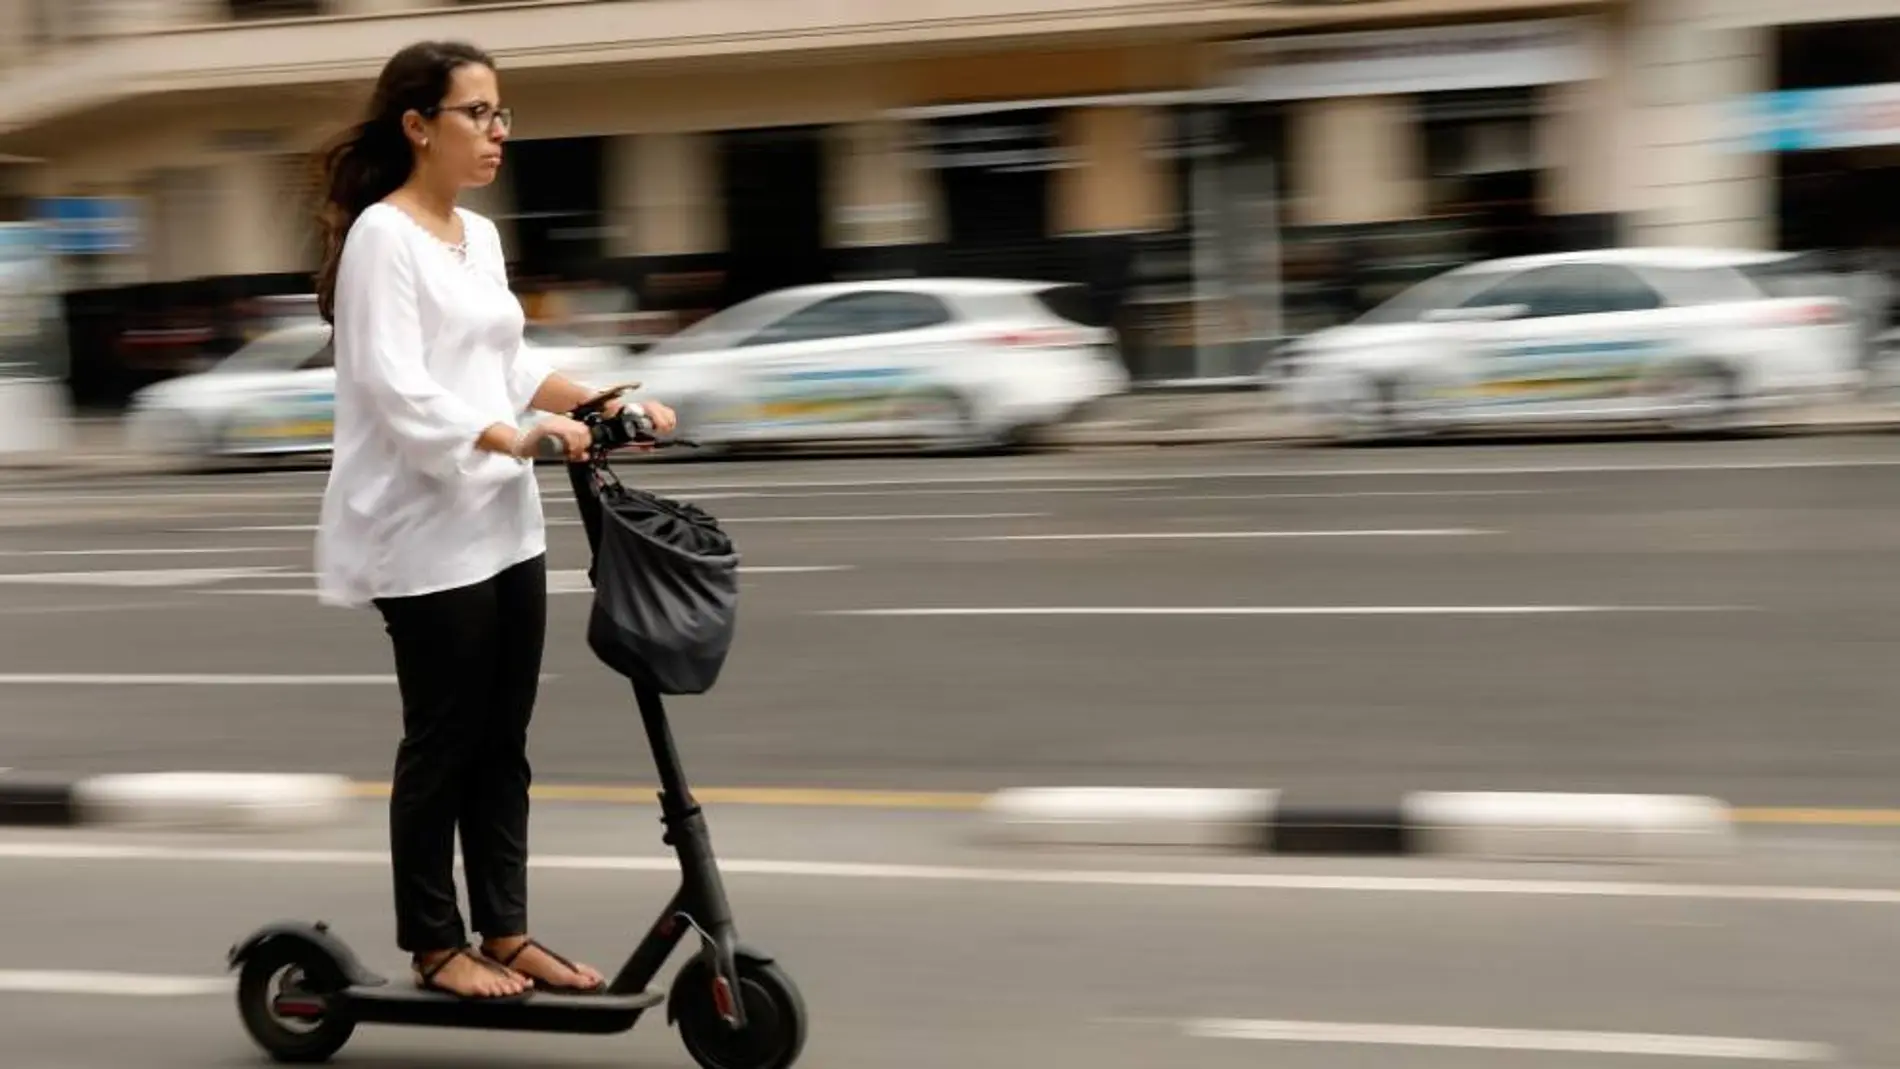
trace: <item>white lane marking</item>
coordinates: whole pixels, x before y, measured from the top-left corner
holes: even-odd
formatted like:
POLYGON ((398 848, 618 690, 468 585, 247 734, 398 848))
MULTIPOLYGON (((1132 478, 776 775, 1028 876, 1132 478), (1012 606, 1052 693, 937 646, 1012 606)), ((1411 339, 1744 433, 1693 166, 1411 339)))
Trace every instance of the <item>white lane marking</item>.
POLYGON ((50 994, 157 998, 199 996, 223 994, 233 989, 234 981, 228 978, 154 975, 107 972, 0 970, 0 993, 50 994))
POLYGON ((719 524, 726 525, 749 523, 797 523, 888 522, 1024 519, 1046 518, 1048 514, 1027 512, 996 512, 992 513, 880 514, 786 516, 742 517, 720 517, 719 524))
POLYGON ((0 673, 0 685, 9 686, 346 686, 395 685, 397 676, 364 674, 350 675, 250 674, 119 673, 114 674, 67 673, 0 673))
POLYGON ((192 603, 183 599, 159 602, 131 602, 113 601, 105 604, 83 605, 64 604, 48 606, 10 606, 0 607, 0 615, 8 616, 42 614, 145 611, 161 609, 189 608, 192 603))
MULTIPOLYGON (((272 533, 313 533, 319 529, 317 524, 290 524, 286 525, 247 525, 216 527, 184 528, 180 533, 201 534, 272 533)), ((582 522, 577 518, 550 517, 545 520, 546 526, 555 527, 579 526, 582 522)))
MULTIPOLYGON (((984 495, 1029 494, 1097 494, 1156 491, 1162 486, 1138 485, 1121 485, 986 487, 899 487, 875 490, 814 490, 810 492, 735 492, 730 494, 696 496, 695 500, 708 499, 712 496, 724 496, 738 498, 779 499, 984 495)), ((668 493, 693 494, 691 488, 681 488, 668 493)))
POLYGON ((1289 500, 1314 499, 1477 497, 1549 495, 1559 491, 1536 489, 1496 489, 1486 490, 1471 489, 1467 490, 1367 491, 1217 494, 1170 494, 1127 498, 1133 502, 1289 500))
POLYGON ((1836 1050, 1824 1044, 1736 1037, 1458 1027, 1308 1021, 1212 1019, 1186 1022, 1182 1031, 1191 1038, 1239 1040, 1599 1054, 1636 1056, 1771 1061, 1823 1062, 1836 1060, 1836 1050))
MULTIPOLYGON (((1525 896, 1530 897, 1657 899, 1846 905, 1900 906, 1900 889, 1700 884, 1440 877, 1404 877, 1226 872, 1184 872, 1069 869, 1018 869, 820 861, 721 859, 721 869, 728 874, 767 877, 1178 889, 1525 896)), ((318 865, 388 867, 387 850, 304 850, 170 846, 86 841, 0 841, 0 860, 318 865)), ((547 871, 631 873, 677 877, 678 861, 672 856, 548 855, 531 856, 528 867, 547 871)))
POLYGON ((251 525, 204 528, 185 528, 183 533, 204 534, 247 533, 277 533, 314 532, 319 528, 314 524, 305 525, 251 525))
MULTIPOLYGON (((787 523, 857 523, 1016 519, 1046 518, 1048 514, 1028 512, 1000 512, 996 513, 884 514, 738 517, 719 517, 721 525, 787 523)), ((316 532, 316 524, 291 525, 235 526, 187 529, 187 533, 204 534, 316 532)), ((551 517, 545 523, 551 527, 580 526, 579 518, 551 517)))
POLYGON ((191 586, 239 579, 272 578, 281 574, 284 569, 273 567, 257 568, 221 568, 22 573, 0 574, 0 584, 31 585, 75 585, 142 588, 191 586))
POLYGON ((944 537, 936 540, 951 542, 1025 542, 1255 539, 1309 539, 1375 537, 1383 538, 1480 536, 1502 534, 1495 530, 1467 528, 1425 528, 1421 529, 1347 529, 1325 530, 1129 532, 1024 534, 944 537))
POLYGON ((1209 606, 1187 607, 959 607, 820 610, 817 615, 884 617, 1031 616, 1316 616, 1553 615, 1624 613, 1692 613, 1754 611, 1749 606, 1591 605, 1537 605, 1441 606, 1418 605, 1414 606, 1209 606))
POLYGON ((248 553, 279 553, 298 548, 283 546, 271 547, 241 546, 237 547, 184 547, 116 548, 39 550, 0 550, 0 557, 28 557, 151 556, 186 555, 218 555, 248 553))
MULTIPOLYGON (((584 570, 552 570, 549 575, 549 594, 593 593, 593 587, 588 581, 584 570)), ((822 565, 788 566, 740 566, 740 575, 806 574, 829 573, 855 570, 855 565, 822 565)), ((201 593, 220 596, 274 596, 315 597, 318 592, 314 587, 295 588, 209 589, 201 593)), ((296 578, 313 579, 315 573, 289 573, 272 577, 288 579, 296 578)))
POLYGON ((160 503, 174 501, 315 499, 323 497, 322 491, 230 490, 226 491, 156 490, 149 492, 96 493, 75 493, 16 494, 0 496, 0 505, 119 503, 160 503))

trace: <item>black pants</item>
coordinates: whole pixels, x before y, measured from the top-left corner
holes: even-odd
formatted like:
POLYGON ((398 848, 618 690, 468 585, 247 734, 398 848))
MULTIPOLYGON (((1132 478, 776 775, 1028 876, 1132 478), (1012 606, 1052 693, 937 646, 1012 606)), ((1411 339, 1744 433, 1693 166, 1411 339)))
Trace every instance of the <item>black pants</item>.
POLYGON ((412 954, 461 946, 467 938, 452 875, 456 836, 459 828, 473 928, 487 938, 525 934, 527 921, 526 865, 531 772, 526 750, 528 726, 537 694, 546 630, 547 573, 545 557, 537 557, 473 587, 377 602, 393 644, 403 710, 403 734, 395 764, 390 812, 398 944, 412 954))

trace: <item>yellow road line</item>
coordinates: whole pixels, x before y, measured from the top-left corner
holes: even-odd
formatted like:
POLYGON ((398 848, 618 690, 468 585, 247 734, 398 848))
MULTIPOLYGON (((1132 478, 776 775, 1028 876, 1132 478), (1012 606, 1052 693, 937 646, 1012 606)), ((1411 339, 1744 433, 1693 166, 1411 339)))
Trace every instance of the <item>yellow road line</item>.
MULTIPOLYGON (((714 787, 695 789, 695 796, 705 804, 781 807, 819 807, 906 810, 969 811, 981 808, 988 796, 982 793, 820 788, 714 787)), ((1799 807, 1754 807, 1732 809, 1731 818, 1739 824, 1760 825, 1900 828, 1900 809, 1799 807)), ((543 801, 655 805, 657 787, 642 785, 549 784, 533 787, 532 797, 543 801)), ((390 789, 387 783, 356 782, 351 793, 360 798, 387 798, 390 789)))
MULTIPOLYGON (((988 796, 978 793, 890 791, 814 788, 738 788, 693 788, 694 795, 703 804, 966 811, 980 808, 988 796)), ((540 785, 531 789, 531 797, 538 800, 622 804, 656 804, 657 786, 566 785, 540 785)), ((363 798, 385 798, 390 791, 387 783, 353 783, 351 793, 363 798)))
POLYGON ((1804 808, 1738 808, 1731 812, 1732 819, 1743 824, 1860 827, 1900 827, 1900 809, 1804 808))

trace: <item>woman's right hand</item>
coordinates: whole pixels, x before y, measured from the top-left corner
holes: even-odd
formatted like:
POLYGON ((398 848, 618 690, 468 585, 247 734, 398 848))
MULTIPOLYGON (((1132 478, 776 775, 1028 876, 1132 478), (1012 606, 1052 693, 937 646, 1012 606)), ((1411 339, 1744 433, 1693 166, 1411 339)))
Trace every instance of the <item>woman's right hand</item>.
POLYGON ((567 459, 573 461, 585 460, 592 443, 591 432, 587 426, 576 420, 561 415, 550 415, 537 423, 520 437, 514 449, 515 456, 525 459, 533 459, 542 440, 553 439, 559 442, 567 459))

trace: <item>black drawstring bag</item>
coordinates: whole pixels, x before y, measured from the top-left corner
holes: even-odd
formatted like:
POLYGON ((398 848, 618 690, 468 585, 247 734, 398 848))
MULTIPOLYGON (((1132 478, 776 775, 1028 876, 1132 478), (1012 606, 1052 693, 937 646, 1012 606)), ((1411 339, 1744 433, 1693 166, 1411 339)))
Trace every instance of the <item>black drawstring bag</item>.
POLYGON ((589 646, 600 660, 635 683, 664 695, 702 694, 716 683, 731 646, 737 622, 739 557, 732 542, 713 517, 697 507, 624 486, 610 476, 594 483, 599 532, 589 573, 595 592, 587 636, 589 646))

